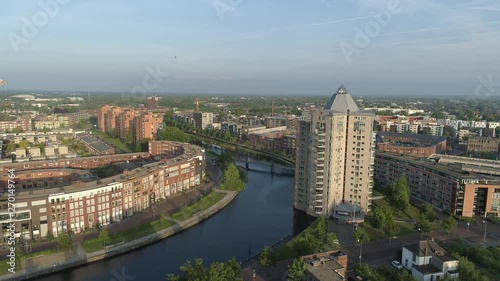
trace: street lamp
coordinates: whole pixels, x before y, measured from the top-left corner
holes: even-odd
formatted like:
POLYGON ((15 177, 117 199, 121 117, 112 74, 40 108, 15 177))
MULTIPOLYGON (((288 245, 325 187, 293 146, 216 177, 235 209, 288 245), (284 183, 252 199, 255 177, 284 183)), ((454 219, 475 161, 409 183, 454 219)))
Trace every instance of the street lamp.
POLYGON ((424 240, 423 239, 423 235, 422 228, 419 228, 418 231, 420 231, 420 235, 421 233, 420 237, 420 241, 424 240))
POLYGON ((362 261, 362 244, 360 240, 358 238, 357 242, 359 243, 360 248, 359 263, 360 265, 362 261))
POLYGON ((487 222, 486 217, 485 215, 485 220, 483 220, 483 223, 485 226, 484 230, 483 243, 486 243, 487 227, 487 222))

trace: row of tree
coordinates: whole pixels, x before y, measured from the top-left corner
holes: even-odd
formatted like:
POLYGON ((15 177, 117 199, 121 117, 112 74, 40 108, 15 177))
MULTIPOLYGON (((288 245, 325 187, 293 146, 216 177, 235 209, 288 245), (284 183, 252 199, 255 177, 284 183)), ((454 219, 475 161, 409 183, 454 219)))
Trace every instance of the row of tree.
POLYGON ((166 279, 170 281, 219 281, 224 280, 233 281, 242 280, 239 276, 241 272, 241 266, 239 262, 237 262, 235 258, 233 258, 225 262, 215 262, 209 265, 210 266, 205 266, 202 259, 197 259, 193 262, 188 260, 185 264, 180 267, 182 274, 178 275, 172 274, 168 274, 166 279))

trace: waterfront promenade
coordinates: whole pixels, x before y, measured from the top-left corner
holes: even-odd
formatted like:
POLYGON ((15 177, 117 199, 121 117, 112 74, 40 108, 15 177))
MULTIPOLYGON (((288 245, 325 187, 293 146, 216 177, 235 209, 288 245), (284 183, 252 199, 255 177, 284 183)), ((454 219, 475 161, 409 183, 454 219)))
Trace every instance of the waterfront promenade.
POLYGON ((176 224, 160 231, 132 241, 87 254, 78 242, 73 242, 73 251, 62 252, 36 257, 23 261, 22 270, 0 276, 0 280, 22 280, 56 272, 57 271, 85 264, 85 263, 98 261, 109 257, 127 252, 173 235, 195 225, 200 222, 215 214, 227 205, 237 196, 238 192, 234 191, 217 190, 215 191, 227 194, 221 200, 212 206, 205 210, 184 221, 180 221, 169 218, 168 219, 176 223, 176 224))

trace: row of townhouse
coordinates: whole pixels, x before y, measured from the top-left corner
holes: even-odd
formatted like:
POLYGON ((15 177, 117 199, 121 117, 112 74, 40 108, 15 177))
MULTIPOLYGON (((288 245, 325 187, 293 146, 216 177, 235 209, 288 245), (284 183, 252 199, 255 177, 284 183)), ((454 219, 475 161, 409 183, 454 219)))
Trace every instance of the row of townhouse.
MULTIPOLYGON (((41 169, 30 163, 30 167, 16 170, 16 189, 15 202, 11 202, 7 191, 9 175, 8 169, 15 168, 11 165, 2 165, 3 175, 0 182, 4 191, 0 201, 0 225, 3 229, 0 244, 5 244, 11 232, 5 226, 14 223, 16 238, 27 239, 39 239, 45 237, 50 233, 56 237, 61 231, 69 230, 78 233, 85 229, 120 221, 127 217, 151 207, 157 202, 183 190, 191 188, 201 183, 204 175, 204 150, 194 145, 172 142, 150 142, 150 152, 141 154, 135 153, 129 159, 136 159, 136 168, 112 177, 93 181, 84 171, 71 169, 80 166, 72 162, 59 160, 58 167, 63 166, 67 169, 55 169, 45 164, 41 169), (15 204, 15 215, 9 212, 9 203, 15 204)), ((100 165, 86 165, 98 167, 110 162, 111 155, 75 159, 84 164, 100 163, 100 165), (107 159, 109 160, 94 162, 95 158, 107 159)), ((128 159, 126 154, 122 154, 123 160, 128 159)))

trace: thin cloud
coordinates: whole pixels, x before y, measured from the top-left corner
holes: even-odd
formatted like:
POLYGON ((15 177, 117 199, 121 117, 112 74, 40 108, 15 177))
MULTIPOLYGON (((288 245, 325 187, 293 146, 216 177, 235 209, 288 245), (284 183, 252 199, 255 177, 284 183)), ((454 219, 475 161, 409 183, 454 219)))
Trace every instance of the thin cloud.
POLYGON ((263 37, 272 35, 278 32, 286 32, 295 30, 299 29, 315 27, 320 26, 330 25, 347 22, 360 20, 363 19, 370 19, 375 17, 373 16, 364 16, 358 17, 349 18, 338 20, 318 22, 303 24, 295 25, 287 27, 272 28, 266 31, 261 31, 241 33, 239 38, 245 39, 249 39, 263 37))

